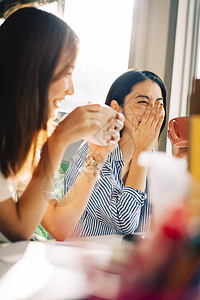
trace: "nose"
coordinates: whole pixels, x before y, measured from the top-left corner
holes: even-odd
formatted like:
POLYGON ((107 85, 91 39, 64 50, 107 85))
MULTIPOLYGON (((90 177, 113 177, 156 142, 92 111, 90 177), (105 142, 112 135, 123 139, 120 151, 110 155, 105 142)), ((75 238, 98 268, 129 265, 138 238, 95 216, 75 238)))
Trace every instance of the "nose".
POLYGON ((150 100, 149 103, 150 106, 154 107, 156 103, 154 100, 150 100))
POLYGON ((74 85, 72 79, 73 78, 70 78, 68 84, 68 86, 65 93, 67 95, 73 95, 74 93, 74 85))

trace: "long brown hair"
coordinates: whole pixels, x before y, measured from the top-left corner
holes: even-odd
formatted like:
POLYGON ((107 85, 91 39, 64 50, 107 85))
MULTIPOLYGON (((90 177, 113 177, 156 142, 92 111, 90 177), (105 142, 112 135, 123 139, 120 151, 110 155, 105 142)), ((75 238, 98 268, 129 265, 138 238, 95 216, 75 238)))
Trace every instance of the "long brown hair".
POLYGON ((78 38, 72 29, 62 20, 54 15, 33 7, 25 7, 16 11, 8 17, 0 27, 0 41, 1 45, 0 50, 0 169, 6 178, 12 174, 16 174, 20 169, 25 161, 33 143, 34 142, 36 148, 38 134, 42 130, 46 130, 49 117, 48 94, 49 87, 54 72, 63 52, 67 53, 66 58, 66 62, 63 66, 63 71, 71 68, 77 55, 78 43, 78 38))

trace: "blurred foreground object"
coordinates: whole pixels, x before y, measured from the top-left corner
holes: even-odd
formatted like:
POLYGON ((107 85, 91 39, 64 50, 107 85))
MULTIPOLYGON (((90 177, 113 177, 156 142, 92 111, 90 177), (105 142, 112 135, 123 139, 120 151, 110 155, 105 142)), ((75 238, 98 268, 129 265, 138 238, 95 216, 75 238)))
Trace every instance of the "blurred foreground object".
POLYGON ((196 79, 193 86, 193 90, 190 101, 190 115, 191 115, 190 119, 189 134, 190 138, 189 157, 189 171, 191 175, 190 200, 189 198, 190 208, 190 215, 191 221, 200 231, 200 173, 200 80, 196 79))
POLYGON ((91 297, 88 299, 97 299, 130 300, 132 299, 137 300, 177 300, 200 299, 199 287, 200 281, 199 265, 200 263, 200 235, 193 226, 193 231, 188 232, 189 227, 188 218, 188 207, 183 205, 167 215, 161 226, 158 227, 151 240, 144 239, 139 240, 130 250, 124 249, 124 259, 116 258, 115 254, 108 267, 103 269, 93 267, 89 273, 89 278, 91 286, 91 297))
POLYGON ((193 92, 191 96, 190 103, 190 113, 191 117, 190 122, 190 142, 189 161, 189 170, 192 175, 196 181, 197 180, 200 184, 200 81, 198 78, 194 83, 193 92))
MULTIPOLYGON (((157 163, 152 166, 152 170, 155 176, 154 184, 159 192, 160 202, 160 206, 167 192, 172 191, 171 198, 175 205, 169 203, 158 222, 155 223, 154 230, 150 239, 139 239, 128 251, 124 247, 124 256, 113 256, 108 266, 103 268, 94 266, 88 271, 89 281, 91 288, 90 299, 119 300, 200 300, 200 80, 196 80, 193 93, 191 97, 191 109, 189 121, 189 168, 188 190, 185 194, 179 193, 176 198, 174 192, 179 191, 178 180, 184 172, 182 172, 180 167, 177 168, 175 189, 172 189, 172 184, 160 186, 160 179, 156 175, 160 174, 160 178, 168 182, 168 174, 173 178, 172 166, 168 165, 169 171, 163 170, 163 163, 157 163), (162 187, 167 187, 167 191, 162 187), (182 196, 183 199, 177 199, 182 196)), ((185 182, 182 181, 182 189, 185 189, 185 182)), ((173 162, 173 166, 177 165, 173 162)))

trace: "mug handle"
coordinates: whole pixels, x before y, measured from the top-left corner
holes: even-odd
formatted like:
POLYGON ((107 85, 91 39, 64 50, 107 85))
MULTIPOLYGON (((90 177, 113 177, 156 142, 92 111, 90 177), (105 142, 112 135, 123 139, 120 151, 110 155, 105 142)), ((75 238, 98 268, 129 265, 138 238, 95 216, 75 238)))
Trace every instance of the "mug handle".
POLYGON ((177 136, 174 125, 176 122, 177 121, 173 120, 171 125, 170 132, 171 136, 173 140, 179 140, 180 138, 181 137, 177 136))

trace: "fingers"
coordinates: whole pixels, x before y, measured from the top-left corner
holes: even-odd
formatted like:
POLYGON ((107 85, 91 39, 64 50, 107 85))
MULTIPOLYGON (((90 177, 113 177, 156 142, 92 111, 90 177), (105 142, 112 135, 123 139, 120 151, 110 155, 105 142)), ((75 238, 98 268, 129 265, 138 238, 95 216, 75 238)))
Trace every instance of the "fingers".
POLYGON ((117 145, 117 141, 111 140, 108 141, 108 146, 111 147, 110 151, 114 150, 114 149, 117 145))
POLYGON ((122 129, 124 125, 124 121, 121 119, 113 118, 111 119, 110 119, 108 123, 109 123, 109 127, 113 128, 118 131, 122 131, 120 130, 122 129))
POLYGON ((163 109, 162 105, 157 105, 157 111, 156 111, 154 119, 152 121, 152 125, 154 129, 158 130, 160 129, 164 119, 163 109))
POLYGON ((101 126, 101 121, 96 119, 89 119, 82 125, 84 125, 89 128, 90 128, 94 131, 98 130, 100 129, 102 125, 101 126))
POLYGON ((107 132, 110 136, 110 139, 107 140, 111 141, 109 140, 114 141, 118 142, 120 138, 120 132, 114 129, 110 128, 108 128, 107 132))
POLYGON ((144 124, 148 124, 152 126, 155 129, 159 128, 161 122, 161 126, 164 118, 164 113, 163 104, 162 106, 161 101, 157 101, 155 105, 153 107, 153 104, 150 104, 150 107, 146 109, 146 110, 141 123, 144 124))
POLYGON ((123 114, 118 112, 116 117, 118 117, 116 118, 123 122, 125 121, 125 118, 123 114))
MULTIPOLYGON (((101 111, 101 105, 99 104, 87 104, 89 105, 84 105, 77 108, 80 112, 81 110, 84 115, 84 113, 88 114, 88 115, 84 117, 90 119, 94 120, 98 120, 102 121, 103 117, 103 114, 99 111, 101 111)), ((115 130, 119 131, 123 128, 124 124, 124 115, 118 112, 116 115, 116 118, 113 118, 109 120, 109 127, 113 127, 115 130)))
POLYGON ((103 130, 103 139, 106 141, 112 141, 112 143, 115 143, 119 141, 120 137, 120 132, 124 125, 124 118, 123 114, 119 113, 116 113, 116 117, 113 118, 109 120, 107 124, 102 124, 103 117, 104 117, 101 111, 101 105, 97 104, 91 104, 87 105, 81 106, 75 109, 69 116, 71 120, 71 128, 74 127, 77 133, 77 135, 81 135, 82 133, 82 138, 87 139, 88 137, 93 135, 100 131, 101 133, 103 130))
POLYGON ((116 118, 111 118, 108 122, 111 126, 109 127, 113 128, 118 131, 122 131, 121 130, 124 126, 124 122, 125 118, 124 115, 118 112, 116 116, 116 118))
POLYGON ((159 117, 156 127, 155 126, 156 131, 160 132, 161 127, 164 120, 164 116, 162 113, 159 117))
POLYGON ((101 105, 99 104, 89 104, 87 105, 83 105, 82 108, 85 108, 87 111, 96 112, 94 111, 99 112, 101 109, 101 105))
POLYGON ((132 132, 134 133, 137 129, 139 125, 138 118, 134 116, 133 115, 132 122, 132 132))
POLYGON ((98 104, 88 104, 90 105, 85 105, 78 107, 74 110, 76 113, 76 118, 75 116, 73 117, 77 119, 77 122, 83 126, 85 125, 89 127, 98 127, 97 129, 101 127, 101 121, 103 116, 101 112, 100 113, 101 106, 98 104))
POLYGON ((154 104, 150 103, 149 107, 148 107, 143 115, 141 122, 141 124, 146 124, 148 121, 153 109, 153 105, 154 104))

